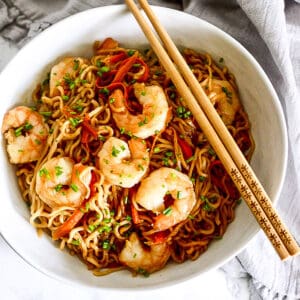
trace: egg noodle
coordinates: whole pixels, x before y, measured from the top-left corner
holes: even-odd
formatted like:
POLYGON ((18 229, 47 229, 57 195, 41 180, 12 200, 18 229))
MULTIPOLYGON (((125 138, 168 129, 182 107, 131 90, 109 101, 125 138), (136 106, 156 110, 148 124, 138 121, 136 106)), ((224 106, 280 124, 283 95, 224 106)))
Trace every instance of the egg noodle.
MULTIPOLYGON (((19 143, 17 150, 9 152, 11 162, 17 164, 17 178, 24 199, 30 208, 30 223, 40 231, 46 232, 58 243, 61 249, 67 248, 72 255, 77 255, 95 275, 104 275, 117 270, 128 268, 135 274, 139 273, 145 276, 164 267, 168 261, 181 263, 187 260, 195 260, 207 249, 211 241, 221 239, 235 215, 235 208, 240 201, 240 195, 190 111, 151 49, 141 50, 123 48, 111 37, 93 44, 94 55, 90 58, 66 57, 59 61, 33 92, 34 106, 27 112, 24 107, 19 108, 24 114, 33 117, 13 128, 14 137, 32 136, 31 147, 24 145, 24 140, 19 143), (26 161, 26 157, 33 156, 34 149, 38 149, 38 156, 26 161)), ((216 63, 209 54, 198 53, 186 48, 182 54, 245 156, 250 160, 254 147, 248 118, 240 102, 234 77, 228 70, 222 57, 216 63)), ((4 128, 5 118, 2 128, 9 146, 8 129, 4 128)))

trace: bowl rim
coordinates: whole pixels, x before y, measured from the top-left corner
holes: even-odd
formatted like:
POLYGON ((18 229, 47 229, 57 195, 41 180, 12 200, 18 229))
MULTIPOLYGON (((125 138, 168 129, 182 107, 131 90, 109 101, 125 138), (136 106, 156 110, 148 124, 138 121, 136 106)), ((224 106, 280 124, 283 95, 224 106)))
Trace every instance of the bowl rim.
MULTIPOLYGON (((282 190, 286 175, 288 156, 288 145, 287 130, 285 118, 281 104, 277 94, 270 80, 263 69, 251 53, 238 41, 220 28, 201 18, 186 12, 170 8, 157 5, 151 5, 154 11, 159 10, 164 10, 167 12, 185 15, 187 17, 196 19, 220 34, 243 53, 263 78, 271 95, 277 113, 280 120, 280 124, 283 141, 283 152, 282 175, 278 185, 276 195, 272 200, 275 206, 282 190)), ((103 286, 90 286, 84 285, 86 288, 108 290, 123 291, 158 289, 173 285, 201 275, 209 271, 220 267, 246 248, 246 247, 255 237, 261 230, 257 225, 257 229, 253 231, 248 240, 224 260, 218 263, 213 263, 209 269, 198 273, 199 274, 187 274, 182 278, 164 283, 142 287, 116 287, 118 288, 103 286)), ((49 32, 54 30, 72 19, 80 18, 80 16, 88 14, 92 11, 115 10, 120 12, 126 8, 126 4, 118 4, 114 5, 109 5, 92 8, 82 11, 66 17, 53 24, 38 34, 25 44, 8 63, 3 69, 0 74, 0 83, 15 59, 22 55, 23 51, 35 44, 38 44, 40 39, 49 32)), ((78 286, 78 282, 68 278, 62 277, 50 271, 46 270, 33 260, 23 255, 21 250, 17 249, 13 246, 13 243, 6 238, 4 230, 0 227, 0 235, 10 248, 21 257, 24 261, 35 269, 49 277, 65 283, 78 286)))

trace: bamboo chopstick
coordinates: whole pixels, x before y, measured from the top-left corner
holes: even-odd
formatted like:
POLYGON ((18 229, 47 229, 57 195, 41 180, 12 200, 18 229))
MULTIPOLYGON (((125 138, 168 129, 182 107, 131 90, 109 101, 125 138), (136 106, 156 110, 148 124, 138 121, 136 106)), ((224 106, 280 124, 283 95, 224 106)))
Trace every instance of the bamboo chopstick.
POLYGON ((268 196, 252 170, 250 166, 238 147, 203 90, 169 36, 155 15, 146 0, 138 0, 141 6, 158 34, 169 54, 165 50, 143 16, 133 0, 124 0, 136 19, 161 63, 165 68, 173 83, 181 95, 185 100, 190 110, 209 141, 214 150, 222 162, 224 167, 232 179, 260 226, 262 228, 280 257, 283 260, 289 257, 300 253, 300 248, 280 218, 268 196), (168 56, 172 56, 173 62, 168 56), (180 76, 179 70, 184 78, 180 76))

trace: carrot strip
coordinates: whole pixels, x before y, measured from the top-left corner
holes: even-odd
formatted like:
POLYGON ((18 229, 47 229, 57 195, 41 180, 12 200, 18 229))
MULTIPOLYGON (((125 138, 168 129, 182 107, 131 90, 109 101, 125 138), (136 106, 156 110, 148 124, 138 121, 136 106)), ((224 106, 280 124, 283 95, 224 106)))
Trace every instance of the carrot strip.
POLYGON ((81 209, 76 209, 73 213, 70 218, 55 230, 52 235, 53 240, 57 240, 66 235, 72 230, 81 219, 83 217, 84 213, 81 209))
MULTIPOLYGON (((89 200, 83 202, 79 208, 75 209, 72 215, 61 225, 53 232, 52 236, 53 240, 57 240, 66 235, 75 227, 82 218, 84 215, 86 211, 86 204, 87 206, 89 200)), ((96 174, 97 173, 91 172, 92 176, 91 181, 89 185, 90 189, 90 195, 89 199, 93 197, 95 195, 96 191, 95 183, 97 182, 98 178, 96 174)))

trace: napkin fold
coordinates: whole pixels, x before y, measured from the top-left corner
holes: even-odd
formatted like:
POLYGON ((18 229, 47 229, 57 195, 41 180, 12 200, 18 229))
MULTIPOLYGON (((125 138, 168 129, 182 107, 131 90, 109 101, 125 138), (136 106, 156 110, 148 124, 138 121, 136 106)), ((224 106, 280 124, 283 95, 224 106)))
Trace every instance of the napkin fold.
MULTIPOLYGON (((279 213, 296 239, 300 244, 300 220, 298 216, 300 208, 300 128, 298 119, 300 115, 300 6, 300 0, 226 0, 166 0, 160 1, 148 1, 153 4, 185 11, 203 19, 217 26, 237 39, 259 62, 269 77, 279 96, 286 120, 288 130, 289 148, 288 168, 282 192, 277 207, 279 213)), ((226 264, 222 268, 227 274, 228 285, 235 299, 240 299, 240 285, 247 280, 251 295, 251 299, 300 299, 300 257, 295 257, 284 262, 280 261, 271 245, 261 231, 238 256, 226 264)), ((58 0, 54 1, 42 0, 0 0, 0 71, 20 48, 35 36, 49 26, 68 16, 87 9, 100 6, 123 3, 123 1, 85 0, 58 0)))

